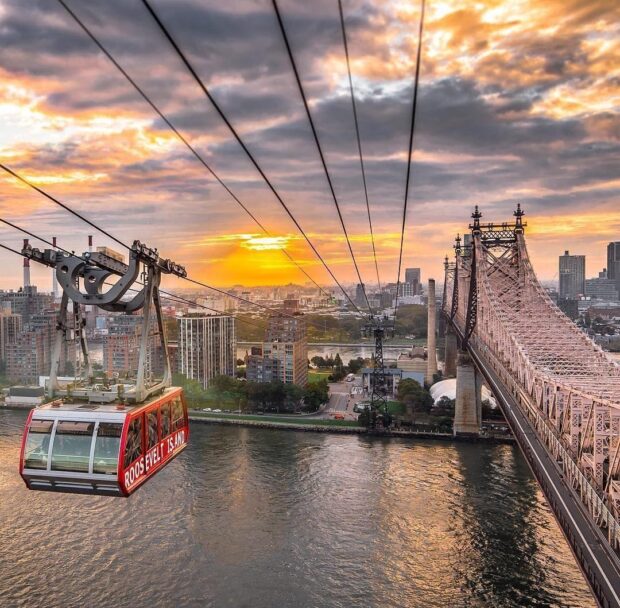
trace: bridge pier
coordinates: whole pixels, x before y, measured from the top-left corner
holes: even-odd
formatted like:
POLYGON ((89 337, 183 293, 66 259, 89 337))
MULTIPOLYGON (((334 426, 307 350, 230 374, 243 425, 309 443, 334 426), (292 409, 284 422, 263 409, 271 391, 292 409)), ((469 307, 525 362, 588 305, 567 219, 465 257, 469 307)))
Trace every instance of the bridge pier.
POLYGON ((427 368, 425 378, 425 383, 428 387, 433 384, 433 376, 438 372, 437 363, 436 328, 436 309, 435 280, 429 278, 428 285, 428 310, 427 333, 427 368))
POLYGON ((465 351, 459 351, 456 366, 456 399, 453 429, 454 435, 479 435, 481 424, 481 379, 475 367, 469 354, 465 351))
POLYGON ((445 354, 444 373, 444 377, 456 377, 457 352, 457 338, 453 329, 449 325, 445 332, 445 354))

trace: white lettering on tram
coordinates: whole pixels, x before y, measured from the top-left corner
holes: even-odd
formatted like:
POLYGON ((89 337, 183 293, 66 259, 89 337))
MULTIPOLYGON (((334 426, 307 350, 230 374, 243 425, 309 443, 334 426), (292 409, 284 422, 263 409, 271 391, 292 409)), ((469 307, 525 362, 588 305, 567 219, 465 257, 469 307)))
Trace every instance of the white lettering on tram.
POLYGON ((125 471, 124 475, 125 487, 129 488, 152 468, 158 465, 168 458, 174 451, 185 443, 185 430, 180 430, 161 441, 147 452, 145 456, 141 457, 137 460, 125 471))

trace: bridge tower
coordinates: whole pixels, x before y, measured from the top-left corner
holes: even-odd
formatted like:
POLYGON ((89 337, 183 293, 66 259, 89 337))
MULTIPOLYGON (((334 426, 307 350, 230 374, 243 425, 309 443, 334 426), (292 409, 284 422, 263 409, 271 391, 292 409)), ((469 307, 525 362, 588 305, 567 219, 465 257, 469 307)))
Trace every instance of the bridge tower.
POLYGON ((457 357, 456 372, 456 398, 453 431, 454 435, 479 435, 481 426, 481 379, 468 352, 464 350, 460 350, 457 357))

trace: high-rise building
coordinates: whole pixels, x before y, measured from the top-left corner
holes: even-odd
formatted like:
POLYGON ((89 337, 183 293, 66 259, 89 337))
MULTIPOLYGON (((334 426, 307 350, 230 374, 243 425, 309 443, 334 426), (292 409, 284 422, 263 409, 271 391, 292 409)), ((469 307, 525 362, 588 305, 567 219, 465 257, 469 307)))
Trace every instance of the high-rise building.
POLYGON ((410 291, 412 295, 417 295, 421 294, 422 290, 421 285, 421 268, 406 268, 405 271, 405 283, 411 285, 410 291))
POLYGON ((225 315, 212 315, 191 314, 178 318, 179 330, 179 372, 183 374, 188 378, 199 381, 206 390, 211 379, 219 375, 226 375, 234 377, 236 372, 236 345, 235 322, 234 317, 225 315))
POLYGON ((620 296, 618 292, 616 281, 612 279, 608 278, 606 268, 601 273, 600 271, 598 278, 587 279, 585 283, 585 295, 591 298, 606 301, 618 301, 620 296))
POLYGON ((365 294, 365 289, 364 284, 357 284, 356 287, 355 299, 355 303, 359 306, 361 306, 365 305, 366 301, 365 294))
POLYGON ((413 283, 406 282, 399 285, 399 297, 412 297, 417 295, 417 285, 413 283))
POLYGON ((136 374, 138 367, 142 316, 122 314, 114 317, 109 321, 108 331, 103 340, 103 370, 109 375, 114 373, 125 374, 136 374))
POLYGON ((306 330, 306 322, 303 316, 299 314, 288 316, 281 314, 275 314, 270 317, 268 326, 263 344, 261 362, 253 358, 251 362, 252 367, 256 372, 251 371, 248 380, 262 381, 279 380, 285 383, 292 383, 302 386, 306 386, 308 379, 307 360, 308 354, 306 330))
POLYGON ((36 384, 39 376, 49 374, 49 368, 46 344, 49 340, 46 332, 40 330, 27 328, 18 335, 15 342, 7 346, 6 359, 6 375, 12 381, 27 384, 36 384))
POLYGON ((245 359, 246 367, 246 380, 256 382, 272 382, 280 379, 280 361, 276 358, 264 356, 262 347, 252 347, 250 354, 246 355, 245 359))
POLYGON ((21 315, 23 324, 29 323, 31 316, 42 313, 53 308, 54 304, 54 296, 50 294, 38 293, 37 287, 32 285, 27 287, 21 288, 17 291, 0 291, 0 305, 10 306, 11 312, 21 315))
POLYGON ((21 315, 15 314, 5 310, 6 311, 0 311, 0 362, 5 363, 6 361, 8 347, 16 342, 18 336, 22 329, 22 320, 21 315))
POLYGON ((620 240, 615 242, 609 242, 607 249, 607 278, 616 282, 616 290, 620 293, 620 240))
POLYGON ((585 294, 585 255, 570 255, 568 250, 561 256, 559 256, 559 296, 563 299, 576 299, 585 294))

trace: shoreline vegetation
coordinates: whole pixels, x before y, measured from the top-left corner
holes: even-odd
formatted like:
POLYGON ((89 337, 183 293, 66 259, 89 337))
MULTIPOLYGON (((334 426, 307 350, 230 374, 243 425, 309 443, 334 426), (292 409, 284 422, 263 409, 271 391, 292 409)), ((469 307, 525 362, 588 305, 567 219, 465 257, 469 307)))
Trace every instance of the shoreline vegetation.
MULTIPOLYGON (((365 320, 355 316, 343 316, 331 314, 305 313, 304 317, 307 322, 307 343, 316 343, 359 344, 363 337, 363 328, 365 320)), ((396 343, 403 340, 409 341, 408 336, 416 336, 411 342, 421 345, 426 342, 427 322, 427 306, 417 304, 401 305, 392 340, 396 343)), ((262 329, 247 323, 238 323, 237 340, 241 342, 262 342, 264 337, 262 329)), ((251 321, 256 319, 251 315, 238 313, 237 318, 251 321)), ((387 340, 385 346, 391 346, 387 340)))

